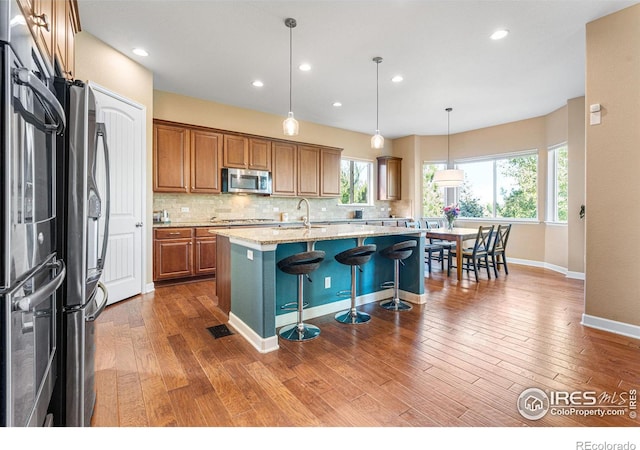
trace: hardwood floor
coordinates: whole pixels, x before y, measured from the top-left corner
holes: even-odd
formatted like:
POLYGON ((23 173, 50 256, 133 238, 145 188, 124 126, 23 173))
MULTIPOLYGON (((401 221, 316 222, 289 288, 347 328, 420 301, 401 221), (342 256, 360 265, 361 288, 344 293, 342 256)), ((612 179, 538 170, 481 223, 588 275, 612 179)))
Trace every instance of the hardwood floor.
POLYGON ((392 313, 370 303, 362 308, 373 316, 369 323, 352 327, 335 322, 332 315, 310 320, 322 329, 319 339, 303 343, 280 341, 280 350, 266 354, 257 353, 239 334, 214 339, 206 328, 223 323, 226 317, 217 309, 213 281, 168 286, 108 307, 97 321, 96 385, 98 394, 92 426, 271 427, 309 426, 350 427, 406 426, 410 427, 457 426, 485 427, 558 426, 639 426, 640 420, 628 417, 562 416, 548 414, 535 422, 522 417, 515 406, 521 391, 532 386, 549 391, 593 391, 612 394, 640 388, 640 341, 580 326, 584 283, 547 270, 510 265, 510 276, 476 282, 465 279, 460 285, 450 284, 445 272, 434 271, 425 281, 429 301, 406 312, 392 313))

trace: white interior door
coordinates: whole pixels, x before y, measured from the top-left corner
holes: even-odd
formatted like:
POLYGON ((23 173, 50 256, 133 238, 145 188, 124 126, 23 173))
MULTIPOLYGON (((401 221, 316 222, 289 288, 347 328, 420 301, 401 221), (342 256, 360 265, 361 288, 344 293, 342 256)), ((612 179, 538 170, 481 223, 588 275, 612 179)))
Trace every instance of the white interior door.
POLYGON ((110 182, 110 215, 108 244, 102 281, 108 289, 110 304, 141 293, 143 289, 143 250, 144 241, 143 237, 144 228, 143 224, 145 173, 144 160, 146 111, 144 107, 98 85, 90 83, 95 92, 98 105, 98 121, 104 121, 105 125, 109 150, 110 182))

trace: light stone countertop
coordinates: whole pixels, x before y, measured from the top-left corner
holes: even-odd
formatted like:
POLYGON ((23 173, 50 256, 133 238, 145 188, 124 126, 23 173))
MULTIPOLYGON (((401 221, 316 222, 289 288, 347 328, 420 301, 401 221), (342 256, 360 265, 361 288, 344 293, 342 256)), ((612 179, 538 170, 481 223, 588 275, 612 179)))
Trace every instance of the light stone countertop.
MULTIPOLYGON (((250 219, 239 219, 236 221, 213 221, 191 222, 183 222, 153 223, 153 228, 174 228, 197 227, 218 227, 222 228, 233 227, 283 227, 281 228, 302 226, 302 221, 290 221, 284 222, 275 220, 271 221, 266 220, 262 221, 253 221, 250 219)), ((413 220, 409 218, 397 217, 399 218, 376 218, 354 219, 332 219, 316 222, 323 225, 327 223, 335 224, 339 224, 347 222, 353 223, 355 222, 365 224, 369 222, 394 221, 413 220)))
POLYGON ((218 235, 229 237, 232 243, 237 243, 248 247, 261 249, 265 246, 272 246, 285 243, 302 242, 314 242, 318 241, 391 235, 417 235, 424 234, 424 230, 401 227, 369 225, 343 224, 332 224, 330 225, 314 225, 309 229, 303 226, 293 227, 265 227, 248 229, 244 228, 234 228, 219 230, 218 235))

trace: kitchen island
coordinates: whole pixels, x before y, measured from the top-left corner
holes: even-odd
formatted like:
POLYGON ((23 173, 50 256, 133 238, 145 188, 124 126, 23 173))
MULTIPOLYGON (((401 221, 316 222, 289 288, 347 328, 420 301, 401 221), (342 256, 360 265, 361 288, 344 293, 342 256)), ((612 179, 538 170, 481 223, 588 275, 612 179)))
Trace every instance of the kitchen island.
MULTIPOLYGON (((282 308, 285 304, 297 301, 297 278, 284 273, 277 268, 277 261, 294 254, 310 250, 325 250, 326 256, 319 269, 311 274, 312 283, 305 282, 305 302, 309 303, 304 313, 305 320, 332 313, 349 308, 350 298, 337 295, 338 291, 350 290, 350 268, 335 261, 334 256, 342 251, 364 244, 377 244, 378 251, 388 246, 409 239, 418 241, 417 249, 425 248, 425 232, 414 228, 345 224, 330 225, 313 225, 309 227, 275 227, 224 229, 218 232, 218 269, 216 287, 219 303, 230 305, 229 324, 249 341, 259 352, 268 352, 278 349, 277 328, 296 322, 296 313, 282 308)), ((358 279, 358 305, 380 301, 392 297, 392 290, 380 287, 382 283, 393 279, 393 262, 376 252, 371 261, 364 265, 358 279)), ((406 259, 400 275, 400 299, 417 304, 426 302, 424 287, 424 251, 418 250, 406 259)))

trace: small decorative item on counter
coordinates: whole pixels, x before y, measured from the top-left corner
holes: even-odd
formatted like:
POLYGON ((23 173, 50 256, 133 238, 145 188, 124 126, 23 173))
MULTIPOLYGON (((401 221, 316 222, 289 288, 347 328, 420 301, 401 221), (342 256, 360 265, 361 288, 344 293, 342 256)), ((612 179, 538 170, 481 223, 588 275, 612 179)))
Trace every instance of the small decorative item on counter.
POLYGON ((444 215, 447 222, 447 229, 449 230, 453 229, 455 220, 460 213, 460 209, 457 205, 451 204, 443 208, 444 215))
POLYGON ((168 212, 166 209, 162 211, 162 222, 165 223, 170 223, 169 214, 168 216, 168 212))
POLYGON ((288 213, 284 212, 283 211, 280 215, 281 221, 283 222, 287 222, 289 218, 288 213))
POLYGON ((357 219, 362 219, 363 217, 363 211, 362 209, 358 209, 354 211, 354 218, 357 219))

